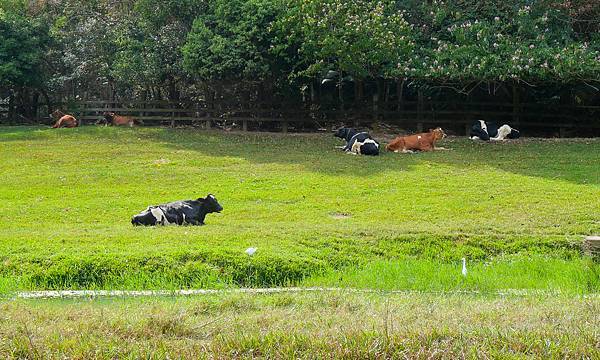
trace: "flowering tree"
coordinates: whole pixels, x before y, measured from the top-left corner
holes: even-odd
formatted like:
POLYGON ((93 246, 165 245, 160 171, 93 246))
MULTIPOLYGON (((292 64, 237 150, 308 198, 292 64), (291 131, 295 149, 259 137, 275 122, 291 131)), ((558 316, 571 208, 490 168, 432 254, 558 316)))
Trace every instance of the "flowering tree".
POLYGON ((478 81, 570 82, 574 81, 597 80, 600 74, 600 55, 585 42, 574 41, 573 28, 564 25, 567 20, 566 14, 558 9, 540 5, 536 7, 525 5, 517 8, 513 11, 492 11, 466 14, 446 6, 441 2, 434 1, 428 12, 424 14, 424 20, 420 51, 412 60, 411 68, 405 68, 407 76, 428 79, 438 82, 453 81, 459 82, 478 81))
POLYGON ((291 30, 291 36, 297 41, 302 64, 301 74, 310 76, 323 73, 324 70, 335 70, 362 79, 371 77, 392 76, 397 63, 402 62, 414 51, 415 44, 411 34, 414 28, 405 20, 403 11, 398 11, 392 1, 379 0, 375 1, 361 0, 344 1, 340 0, 307 0, 290 2, 288 15, 283 18, 279 26, 291 30))

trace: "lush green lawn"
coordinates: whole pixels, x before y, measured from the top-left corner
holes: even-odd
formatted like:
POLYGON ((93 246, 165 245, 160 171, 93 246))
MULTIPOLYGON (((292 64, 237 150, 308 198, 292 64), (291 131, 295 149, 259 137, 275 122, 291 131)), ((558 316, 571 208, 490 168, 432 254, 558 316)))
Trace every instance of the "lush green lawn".
POLYGON ((87 127, 55 130, 38 128, 0 127, 0 278, 1 289, 125 287, 130 288, 257 286, 300 284, 422 289, 470 289, 537 288, 571 292, 592 292, 600 290, 599 266, 581 256, 580 244, 584 235, 600 233, 600 140, 524 140, 499 144, 482 144, 463 139, 449 139, 442 145, 454 151, 404 155, 387 153, 377 158, 348 156, 333 148, 340 143, 328 134, 297 135, 208 132, 187 129, 87 127), (203 196, 213 192, 226 210, 220 215, 209 215, 205 227, 133 228, 129 218, 150 204, 203 196), (465 280, 460 276, 460 258, 467 257, 470 274, 465 280), (252 259, 243 253, 250 245, 259 249, 252 259))

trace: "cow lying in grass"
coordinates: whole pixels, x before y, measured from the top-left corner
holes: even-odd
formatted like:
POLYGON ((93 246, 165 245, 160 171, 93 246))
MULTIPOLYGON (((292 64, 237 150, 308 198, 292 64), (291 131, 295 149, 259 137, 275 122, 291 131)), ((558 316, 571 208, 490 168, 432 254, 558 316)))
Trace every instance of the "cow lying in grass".
POLYGON ((79 122, 78 121, 74 116, 70 115, 68 115, 59 110, 55 110, 50 116, 54 119, 55 123, 52 127, 53 128, 73 128, 79 126, 79 122))
POLYGON ((414 134, 415 135, 397 137, 386 146, 386 150, 394 152, 411 153, 415 151, 423 151, 448 150, 444 148, 434 146, 436 142, 446 137, 445 133, 440 127, 433 129, 426 133, 414 134))
POLYGON ((223 208, 214 196, 209 194, 206 198, 199 198, 196 200, 183 200, 155 206, 150 206, 145 210, 132 218, 131 223, 135 226, 178 225, 204 225, 204 221, 208 213, 222 212, 223 208))
POLYGON ((117 115, 116 113, 112 112, 105 112, 103 115, 105 120, 105 124, 110 124, 114 126, 121 126, 128 125, 129 127, 133 127, 136 122, 135 118, 134 118, 130 116, 125 116, 117 115))
POLYGON ((498 128, 496 124, 492 122, 488 122, 481 120, 476 120, 472 125, 470 133, 470 137, 472 140, 497 141, 501 141, 507 139, 516 139, 520 137, 520 132, 506 124, 498 128))
POLYGON ((359 155, 379 155, 379 143, 372 138, 367 132, 359 132, 355 129, 343 127, 337 130, 333 135, 343 139, 348 143, 341 148, 348 153, 359 155))

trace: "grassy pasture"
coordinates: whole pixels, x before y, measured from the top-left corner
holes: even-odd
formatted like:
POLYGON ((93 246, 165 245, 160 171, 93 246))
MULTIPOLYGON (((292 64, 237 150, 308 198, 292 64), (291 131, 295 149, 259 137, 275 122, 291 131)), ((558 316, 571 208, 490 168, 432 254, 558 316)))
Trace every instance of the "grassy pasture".
POLYGON ((482 144, 463 139, 449 139, 442 144, 453 151, 409 155, 385 154, 377 158, 348 156, 332 148, 340 143, 328 134, 295 135, 209 132, 186 129, 89 127, 56 130, 28 127, 0 127, 0 290, 21 289, 104 288, 157 288, 300 285, 348 285, 389 289, 443 290, 466 289, 489 291, 507 288, 541 289, 581 293, 599 291, 600 267, 580 254, 582 236, 600 232, 600 140, 523 140, 499 144, 482 144), (129 217, 151 204, 202 196, 213 192, 226 210, 220 215, 209 215, 205 227, 133 228, 129 217), (466 256, 470 271, 467 279, 461 278, 459 260, 466 256), (251 259, 242 252, 251 245, 259 249, 251 259))
POLYGON ((8 359, 66 358, 83 359, 140 359, 198 358, 347 359, 456 359, 597 359, 600 355, 598 344, 600 332, 600 302, 597 298, 541 296, 525 297, 493 297, 409 294, 382 295, 336 292, 327 294, 225 295, 185 298, 133 299, 110 299, 91 301, 19 301, 0 304, 0 357, 8 359))

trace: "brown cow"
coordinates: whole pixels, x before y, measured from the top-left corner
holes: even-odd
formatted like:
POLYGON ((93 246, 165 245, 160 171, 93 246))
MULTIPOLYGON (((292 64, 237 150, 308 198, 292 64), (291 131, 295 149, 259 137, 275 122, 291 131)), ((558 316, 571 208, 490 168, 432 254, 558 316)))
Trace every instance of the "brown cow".
POLYGON ((445 133, 440 127, 430 130, 429 132, 395 138, 395 139, 385 147, 389 151, 407 153, 411 153, 415 151, 447 150, 443 148, 436 148, 434 143, 446 137, 445 133))
POLYGON ((56 121, 52 128, 59 128, 63 127, 68 128, 73 128, 79 126, 79 122, 74 116, 65 114, 61 111, 57 109, 53 113, 49 115, 56 121))
POLYGON ((124 116, 118 115, 113 112, 105 112, 103 115, 108 125, 108 122, 114 126, 120 126, 129 125, 127 126, 133 127, 136 121, 133 117, 129 116, 124 116))

